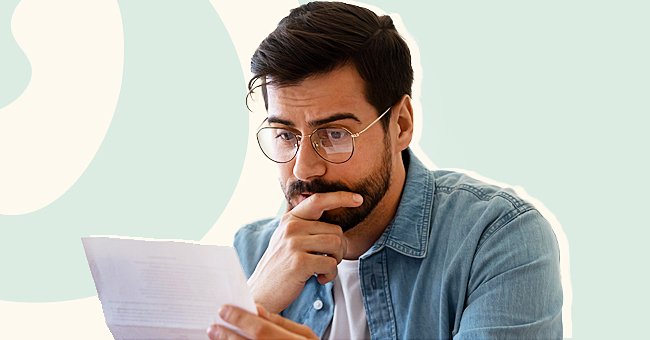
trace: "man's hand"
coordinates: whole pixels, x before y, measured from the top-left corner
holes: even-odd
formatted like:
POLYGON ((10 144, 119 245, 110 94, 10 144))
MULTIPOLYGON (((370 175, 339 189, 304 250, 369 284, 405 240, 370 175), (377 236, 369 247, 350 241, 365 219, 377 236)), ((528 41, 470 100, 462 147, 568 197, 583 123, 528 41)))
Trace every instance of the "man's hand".
POLYGON ((207 329, 208 335, 211 340, 224 339, 318 339, 311 329, 306 326, 299 324, 275 314, 270 313, 258 304, 257 307, 258 315, 252 314, 240 308, 228 305, 224 305, 219 312, 220 317, 225 321, 239 328, 243 335, 236 332, 224 326, 213 324, 207 329))
POLYGON ((343 207, 356 207, 362 204, 363 199, 361 195, 347 192, 314 193, 283 215, 278 227, 271 238, 268 248, 260 260, 254 272, 248 280, 255 302, 260 304, 273 313, 278 313, 284 309, 297 298, 309 278, 317 274, 319 283, 324 284, 333 280, 337 273, 337 265, 342 260, 347 248, 347 242, 339 226, 317 221, 325 211, 343 207))

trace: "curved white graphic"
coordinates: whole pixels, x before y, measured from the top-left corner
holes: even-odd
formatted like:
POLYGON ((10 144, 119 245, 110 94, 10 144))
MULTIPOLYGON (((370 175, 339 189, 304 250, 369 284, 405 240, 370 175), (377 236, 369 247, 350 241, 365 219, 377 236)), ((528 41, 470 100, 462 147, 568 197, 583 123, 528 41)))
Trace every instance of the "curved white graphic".
POLYGON ((32 68, 32 78, 22 95, 0 111, 0 214, 9 215, 25 214, 42 208, 59 198, 77 181, 94 157, 107 131, 117 104, 122 78, 124 48, 121 15, 116 1, 105 0, 89 1, 76 0, 48 1, 24 0, 17 5, 12 20, 12 33, 29 60, 32 68))
MULTIPOLYGON (((202 242, 227 245, 231 245, 235 231, 244 224, 263 218, 276 215, 282 203, 275 164, 266 160, 260 152, 255 135, 251 132, 255 130, 266 116, 265 109, 260 95, 257 101, 249 100, 249 105, 253 112, 249 114, 248 132, 242 132, 248 134, 246 154, 239 181, 228 203, 215 224, 206 235, 202 238, 202 242), (269 192, 277 192, 278 201, 268 202, 269 192)), ((246 83, 252 76, 250 69, 250 59, 259 44, 276 26, 278 21, 289 13, 290 9, 299 6, 298 1, 292 0, 274 1, 272 5, 265 2, 258 2, 254 11, 250 11, 250 5, 235 1, 228 1, 210 0, 212 4, 230 35, 239 59, 246 83), (250 29, 253 22, 256 29, 250 29)), ((242 106, 247 89, 245 82, 242 86, 242 106)))

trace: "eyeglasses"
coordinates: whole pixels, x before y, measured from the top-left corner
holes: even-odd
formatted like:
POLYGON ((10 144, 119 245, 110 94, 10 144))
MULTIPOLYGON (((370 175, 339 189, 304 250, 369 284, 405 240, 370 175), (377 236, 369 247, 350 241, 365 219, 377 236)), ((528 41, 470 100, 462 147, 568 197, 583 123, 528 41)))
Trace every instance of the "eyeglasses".
POLYGON ((355 144, 354 140, 379 121, 392 109, 389 107, 377 118, 365 128, 357 133, 353 133, 344 127, 322 127, 314 130, 311 134, 303 136, 285 128, 275 127, 262 127, 258 129, 257 136, 258 143, 265 156, 271 160, 278 163, 286 163, 290 161, 295 157, 303 139, 304 138, 309 140, 313 148, 320 157, 329 162, 337 164, 343 163, 347 161, 351 158, 354 151, 355 144))

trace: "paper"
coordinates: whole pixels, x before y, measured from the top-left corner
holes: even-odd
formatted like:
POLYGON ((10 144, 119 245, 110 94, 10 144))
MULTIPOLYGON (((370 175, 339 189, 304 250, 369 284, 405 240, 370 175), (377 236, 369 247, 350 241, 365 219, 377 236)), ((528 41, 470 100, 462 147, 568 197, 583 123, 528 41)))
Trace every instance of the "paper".
POLYGON ((135 239, 110 237, 84 237, 82 241, 107 324, 115 339, 207 339, 206 329, 213 323, 226 324, 218 316, 218 310, 224 304, 236 305, 256 314, 255 306, 234 248, 214 245, 203 245, 189 242, 135 239))

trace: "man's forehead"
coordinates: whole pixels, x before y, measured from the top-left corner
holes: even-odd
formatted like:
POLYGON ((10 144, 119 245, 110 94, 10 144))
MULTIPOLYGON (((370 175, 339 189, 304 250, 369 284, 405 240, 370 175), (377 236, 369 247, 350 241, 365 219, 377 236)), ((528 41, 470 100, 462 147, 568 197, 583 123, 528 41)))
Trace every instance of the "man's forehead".
POLYGON ((270 100, 278 100, 296 105, 308 105, 312 102, 316 102, 320 100, 329 101, 340 99, 344 100, 347 99, 354 101, 359 100, 365 100, 365 82, 360 76, 355 68, 351 66, 343 66, 326 73, 310 76, 295 84, 286 84, 274 85, 274 80, 271 76, 267 91, 270 100))
POLYGON ((364 112, 368 110, 369 105, 363 96, 357 96, 316 93, 309 95, 290 90, 286 91, 281 90, 269 93, 269 103, 268 110, 269 122, 275 122, 282 123, 286 125, 297 125, 305 123, 311 126, 322 125, 334 121, 345 119, 360 122, 364 112))
POLYGON ((364 87, 365 83, 353 66, 346 65, 325 73, 309 77, 296 84, 290 85, 273 85, 273 80, 268 84, 267 93, 269 122, 275 122, 293 126, 318 126, 334 122, 343 122, 352 124, 359 123, 364 120, 372 117, 376 110, 367 100, 364 87))
POLYGON ((308 107, 320 105, 327 102, 332 102, 335 94, 330 91, 307 85, 299 84, 298 85, 284 86, 281 87, 269 86, 267 92, 268 93, 269 107, 279 107, 277 108, 292 107, 299 108, 304 107, 308 107))

